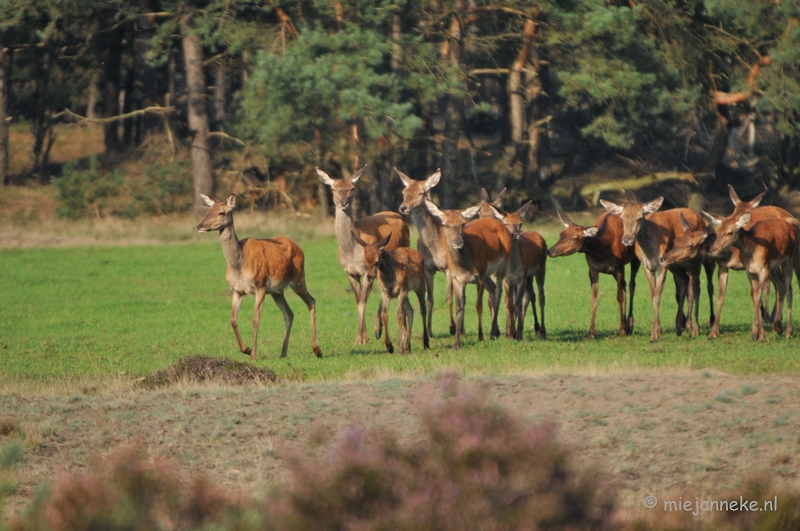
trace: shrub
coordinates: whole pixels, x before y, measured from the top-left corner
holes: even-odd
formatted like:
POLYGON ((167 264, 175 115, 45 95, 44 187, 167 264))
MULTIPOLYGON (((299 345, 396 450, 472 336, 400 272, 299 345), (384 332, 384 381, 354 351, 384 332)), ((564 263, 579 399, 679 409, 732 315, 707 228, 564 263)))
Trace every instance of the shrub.
POLYGON ((58 215, 67 219, 76 219, 88 215, 100 217, 106 209, 109 199, 119 195, 124 183, 123 177, 118 171, 106 172, 100 172, 97 167, 97 160, 94 154, 90 159, 88 169, 81 169, 76 161, 71 161, 65 164, 60 177, 54 179, 54 183, 58 190, 58 199, 62 202, 57 211, 58 215))

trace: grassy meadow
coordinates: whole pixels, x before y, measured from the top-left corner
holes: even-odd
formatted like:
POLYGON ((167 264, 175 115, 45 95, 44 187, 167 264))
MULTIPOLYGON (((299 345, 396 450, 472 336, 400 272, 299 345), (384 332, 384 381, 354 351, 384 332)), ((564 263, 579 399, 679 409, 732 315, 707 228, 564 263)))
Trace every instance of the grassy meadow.
MULTIPOLYGON (((795 373, 800 369, 796 339, 786 339, 769 332, 767 344, 754 344, 750 338, 751 304, 746 276, 732 272, 723 317, 722 338, 708 341, 708 300, 703 282, 700 337, 674 335, 675 304, 672 283, 669 279, 660 309, 665 336, 656 344, 649 341, 652 312, 647 281, 641 272, 637 279, 635 307, 636 323, 633 338, 617 337, 616 283, 609 276, 602 275, 597 340, 587 340, 590 294, 586 264, 582 255, 548 260, 546 291, 547 340, 534 338, 531 312, 526 321, 526 338, 521 344, 505 339, 477 342, 474 286, 468 287, 465 347, 455 352, 447 328, 443 275, 437 275, 432 345, 429 351, 422 350, 420 316, 416 311, 411 355, 387 354, 382 341, 371 339, 367 345, 354 346, 358 314, 348 282, 338 263, 334 238, 313 238, 301 242, 306 254, 306 273, 310 291, 317 301, 318 333, 324 358, 318 361, 310 351, 310 324, 305 306, 292 292, 287 298, 296 315, 287 360, 277 359, 284 326, 280 312, 268 296, 263 310, 257 365, 273 369, 282 379, 320 381, 400 375, 420 375, 452 368, 467 374, 519 374, 555 371, 609 371, 666 368, 696 369, 710 367, 734 374, 795 373)), ((185 244, 16 249, 0 250, 0 286, 4 302, 0 307, 0 381, 6 386, 23 382, 94 382, 134 379, 163 368, 184 356, 199 354, 247 360, 238 350, 229 322, 230 294, 224 277, 225 263, 216 234, 188 236, 185 244)), ((240 314, 240 327, 247 343, 251 342, 253 297, 247 298, 240 314)), ((377 283, 368 304, 368 330, 372 331, 378 300, 377 283)), ((558 238, 554 228, 543 230, 550 245, 558 238)), ((394 304, 390 312, 390 332, 395 339, 394 304)), ((488 311, 484 312, 485 328, 488 336, 488 311)))

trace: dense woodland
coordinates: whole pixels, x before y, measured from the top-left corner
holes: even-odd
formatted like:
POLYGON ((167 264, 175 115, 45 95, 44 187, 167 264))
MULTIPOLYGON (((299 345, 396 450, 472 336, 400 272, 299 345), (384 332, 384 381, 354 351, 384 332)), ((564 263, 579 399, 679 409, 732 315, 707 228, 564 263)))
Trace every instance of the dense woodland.
POLYGON ((598 174, 613 180, 663 172, 690 181, 700 193, 734 179, 782 192, 800 185, 800 2, 790 0, 513 0, 136 0, 127 1, 0 0, 0 170, 5 186, 56 180, 62 169, 48 163, 48 153, 60 122, 95 122, 103 125, 105 150, 100 159, 101 171, 111 171, 118 157, 143 148, 154 134, 166 138, 192 161, 184 166, 188 190, 215 191, 215 180, 233 167, 255 184, 289 179, 296 184, 281 196, 285 206, 328 209, 327 189, 315 180, 314 165, 340 176, 370 164, 359 188, 358 209, 362 213, 395 207, 398 183, 393 166, 419 179, 442 167, 442 179, 436 190, 442 206, 457 207, 483 186, 494 192, 509 186, 517 200, 534 196, 544 209, 557 205, 558 189, 575 176, 598 174), (35 138, 30 173, 11 175, 8 169, 9 125, 24 123, 35 138))

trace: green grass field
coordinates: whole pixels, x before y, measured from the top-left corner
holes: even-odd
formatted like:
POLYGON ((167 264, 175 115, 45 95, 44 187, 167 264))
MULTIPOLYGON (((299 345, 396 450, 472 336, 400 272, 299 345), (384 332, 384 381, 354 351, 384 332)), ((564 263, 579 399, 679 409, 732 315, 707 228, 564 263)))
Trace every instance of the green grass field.
MULTIPOLYGON (((447 328, 443 275, 437 275, 432 349, 421 350, 419 311, 416 315, 411 355, 387 354, 382 340, 354 347, 358 313, 345 275, 338 265, 335 239, 305 241, 307 281, 318 307, 318 333, 325 358, 318 360, 311 354, 309 317, 304 305, 293 293, 287 297, 296 315, 287 360, 277 359, 284 324, 278 309, 268 297, 262 318, 258 365, 274 369, 282 378, 314 381, 424 374, 451 368, 467 374, 504 374, 561 371, 613 371, 671 367, 697 369, 711 367, 735 374, 796 373, 800 368, 797 339, 787 340, 769 332, 767 344, 754 344, 750 338, 751 307, 748 282, 742 273, 731 273, 720 340, 708 340, 708 298, 701 298, 701 336, 694 338, 674 336, 675 302, 670 278, 662 302, 663 339, 656 344, 649 341, 652 312, 647 281, 640 271, 636 294, 636 327, 632 338, 617 338, 616 286, 610 276, 602 276, 597 340, 587 340, 590 300, 587 267, 582 255, 549 260, 546 289, 548 340, 533 337, 533 319, 529 311, 525 341, 518 343, 505 339, 477 342, 474 286, 468 287, 465 347, 455 352, 447 328)), ((216 235, 207 235, 208 243, 176 245, 8 250, 0 251, 0 289, 3 294, 0 309, 0 383, 128 380, 162 369, 185 355, 200 354, 247 360, 239 351, 229 324, 230 296, 224 277, 225 263, 216 235)), ((247 298, 239 317, 245 341, 251 341, 252 296, 247 298)), ((371 335, 378 299, 376 285, 368 305, 368 327, 371 335)), ((395 339, 394 304, 391 310, 390 332, 395 339)))

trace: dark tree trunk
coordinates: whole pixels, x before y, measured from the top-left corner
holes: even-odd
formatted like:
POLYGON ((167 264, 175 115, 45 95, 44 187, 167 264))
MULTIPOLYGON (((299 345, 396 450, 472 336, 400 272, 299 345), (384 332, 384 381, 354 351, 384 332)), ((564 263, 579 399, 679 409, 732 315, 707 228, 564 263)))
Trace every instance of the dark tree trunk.
POLYGON ((11 51, 6 40, 6 32, 0 32, 0 177, 4 185, 9 184, 10 177, 9 162, 9 130, 7 117, 10 88, 11 51))
MULTIPOLYGON (((120 114, 119 99, 121 84, 121 62, 123 47, 124 27, 120 25, 111 31, 108 36, 105 58, 104 85, 104 117, 111 117, 120 114)), ((105 150, 107 154, 119 153, 121 147, 118 133, 119 121, 112 121, 104 125, 105 150)))
MULTIPOLYGON (((188 122, 191 142, 190 147, 194 190, 212 194, 214 187, 214 177, 208 141, 209 126, 205 95, 205 77, 203 69, 203 54, 199 39, 193 32, 191 16, 187 15, 182 18, 181 23, 182 43, 188 95, 187 106, 188 122)), ((195 212, 199 215, 203 215, 207 208, 198 194, 194 193, 193 202, 195 212)))
MULTIPOLYGON (((458 145, 463 127, 463 97, 459 95, 449 95, 447 98, 445 114, 445 126, 441 145, 442 159, 442 178, 439 186, 443 208, 454 208, 457 203, 456 198, 459 162, 459 152, 458 145)), ((461 68, 461 56, 463 41, 461 17, 464 11, 464 0, 454 0, 447 40, 443 43, 442 52, 443 58, 449 61, 456 70, 461 68)))
POLYGON ((216 77, 214 95, 214 118, 216 122, 224 122, 227 118, 226 106, 228 94, 227 67, 224 59, 221 59, 217 64, 216 73, 215 71, 216 77))
MULTIPOLYGON (((327 220, 329 213, 329 209, 327 195, 327 186, 318 180, 315 173, 314 177, 317 182, 317 197, 320 220, 325 221, 327 220)), ((323 168, 324 164, 325 151, 325 147, 320 130, 315 128, 315 162, 317 167, 323 168)))

